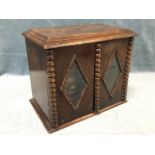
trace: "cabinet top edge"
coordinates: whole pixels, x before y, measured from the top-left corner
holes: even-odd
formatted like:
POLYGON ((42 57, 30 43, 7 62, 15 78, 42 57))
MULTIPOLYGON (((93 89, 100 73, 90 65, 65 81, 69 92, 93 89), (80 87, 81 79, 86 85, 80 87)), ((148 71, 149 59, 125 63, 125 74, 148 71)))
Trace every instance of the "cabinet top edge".
POLYGON ((138 34, 128 29, 120 28, 107 25, 103 24, 93 24, 91 25, 76 25, 61 27, 38 28, 33 28, 26 31, 22 34, 29 40, 30 40, 38 45, 44 49, 56 48, 60 47, 76 45, 90 43, 103 41, 117 39, 132 37, 138 36, 136 35, 138 34))

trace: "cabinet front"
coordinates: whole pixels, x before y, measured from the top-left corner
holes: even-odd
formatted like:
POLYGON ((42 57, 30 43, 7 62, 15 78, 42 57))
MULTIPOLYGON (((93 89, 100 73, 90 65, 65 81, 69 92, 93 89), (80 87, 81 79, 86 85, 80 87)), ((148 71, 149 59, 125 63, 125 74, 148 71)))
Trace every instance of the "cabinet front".
POLYGON ((122 100, 122 85, 124 72, 126 56, 127 52, 128 44, 129 39, 121 39, 119 40, 109 41, 101 43, 101 69, 100 88, 100 109, 102 109, 117 103, 118 102, 122 100))
POLYGON ((54 49, 56 72, 57 87, 58 105, 58 117, 59 125, 71 121, 75 119, 93 112, 94 102, 94 70, 94 46, 93 44, 90 44, 86 45, 82 45, 78 46, 66 47, 55 49, 54 49))

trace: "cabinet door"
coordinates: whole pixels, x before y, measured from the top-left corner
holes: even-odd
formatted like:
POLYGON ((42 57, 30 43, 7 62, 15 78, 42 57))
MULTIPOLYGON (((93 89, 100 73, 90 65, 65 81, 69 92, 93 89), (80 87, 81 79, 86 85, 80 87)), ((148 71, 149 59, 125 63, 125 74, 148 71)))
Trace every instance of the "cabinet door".
POLYGON ((122 100, 122 85, 124 72, 126 57, 128 45, 128 39, 119 39, 121 40, 117 40, 104 42, 101 44, 101 65, 100 92, 100 109, 110 106, 122 100))
POLYGON ((54 49, 56 71, 57 88, 58 104, 58 114, 59 125, 71 121, 75 119, 93 112, 93 103, 94 97, 93 99, 94 93, 93 95, 94 77, 94 60, 95 56, 94 49, 95 49, 93 44, 88 44, 90 45, 84 45, 68 47, 58 48, 60 49, 54 49))

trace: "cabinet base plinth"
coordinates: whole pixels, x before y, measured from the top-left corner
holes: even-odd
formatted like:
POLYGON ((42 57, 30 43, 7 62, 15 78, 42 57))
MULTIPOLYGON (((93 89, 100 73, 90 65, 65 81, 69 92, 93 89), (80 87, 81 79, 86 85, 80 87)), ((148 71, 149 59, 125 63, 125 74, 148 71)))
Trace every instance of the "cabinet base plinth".
POLYGON ((124 100, 126 101, 120 101, 112 105, 100 110, 99 113, 96 114, 96 112, 93 112, 91 113, 76 119, 75 119, 72 121, 65 123, 64 124, 59 126, 56 128, 52 128, 50 120, 49 120, 38 104, 35 100, 36 99, 31 98, 33 99, 30 99, 30 103, 31 103, 34 109, 38 115, 40 119, 45 127, 47 129, 48 133, 52 133, 68 126, 83 120, 98 114, 110 109, 117 106, 122 104, 128 101, 124 100))

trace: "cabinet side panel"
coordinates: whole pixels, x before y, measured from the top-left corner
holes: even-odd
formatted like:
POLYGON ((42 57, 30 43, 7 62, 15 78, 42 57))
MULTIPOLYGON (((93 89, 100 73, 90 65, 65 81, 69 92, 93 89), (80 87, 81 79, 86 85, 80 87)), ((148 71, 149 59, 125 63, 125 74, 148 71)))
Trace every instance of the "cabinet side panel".
POLYGON ((39 105, 48 118, 50 118, 49 114, 48 101, 47 83, 46 68, 46 53, 45 51, 28 40, 26 39, 27 52, 27 56, 29 65, 29 69, 31 82, 32 94, 33 97, 39 105))

